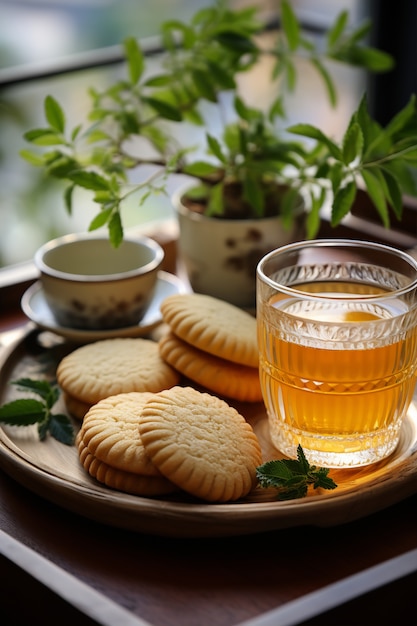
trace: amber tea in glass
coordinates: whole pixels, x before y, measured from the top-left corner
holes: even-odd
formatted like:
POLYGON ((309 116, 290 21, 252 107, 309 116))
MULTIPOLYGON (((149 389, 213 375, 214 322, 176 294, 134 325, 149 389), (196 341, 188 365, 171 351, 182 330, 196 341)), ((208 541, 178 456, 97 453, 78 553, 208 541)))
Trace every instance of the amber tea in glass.
POLYGON ((301 444, 310 462, 329 467, 352 467, 370 464, 390 455, 397 445, 402 422, 413 396, 417 363, 417 262, 407 254, 384 245, 350 240, 315 240, 288 245, 271 252, 260 261, 257 271, 257 312, 260 359, 260 378, 273 443, 284 455, 295 457, 297 445, 301 444))

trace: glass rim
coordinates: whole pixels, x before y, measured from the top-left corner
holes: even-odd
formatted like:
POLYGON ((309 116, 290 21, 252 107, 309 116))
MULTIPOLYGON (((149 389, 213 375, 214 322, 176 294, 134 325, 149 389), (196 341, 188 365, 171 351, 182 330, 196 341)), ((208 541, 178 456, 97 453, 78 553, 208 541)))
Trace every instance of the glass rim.
POLYGON ((351 301, 355 300, 362 301, 379 301, 406 294, 417 288, 417 260, 406 252, 389 245, 365 240, 341 238, 326 238, 322 239, 303 240, 284 245, 264 255, 257 265, 256 272, 257 280, 261 280, 272 288, 288 295, 302 297, 307 300, 316 301, 351 301), (379 251, 393 255, 407 264, 415 273, 414 279, 410 278, 408 284, 403 287, 379 294, 333 294, 329 295, 312 293, 279 283, 265 274, 264 269, 265 264, 273 258, 294 251, 309 247, 330 249, 339 247, 371 249, 375 251, 379 251))

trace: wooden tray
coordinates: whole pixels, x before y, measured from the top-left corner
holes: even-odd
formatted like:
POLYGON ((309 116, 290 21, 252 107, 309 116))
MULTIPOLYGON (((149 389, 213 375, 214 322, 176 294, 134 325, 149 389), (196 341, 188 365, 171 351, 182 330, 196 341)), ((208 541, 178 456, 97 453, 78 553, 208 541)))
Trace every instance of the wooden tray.
MULTIPOLYGON (((37 494, 56 504, 93 520, 117 527, 150 534, 177 537, 210 537, 249 534, 303 525, 332 526, 345 523, 379 511, 417 492, 417 403, 415 399, 403 426, 399 445, 390 458, 366 468, 345 470, 333 470, 331 474, 339 486, 333 491, 315 492, 305 498, 283 502, 276 501, 273 490, 257 489, 239 503, 210 504, 177 495, 163 498, 145 498, 126 494, 106 488, 88 476, 79 464, 76 448, 63 445, 50 438, 42 443, 38 441, 35 427, 16 427, 0 426, 0 467, 18 482, 37 494)), ((10 381, 23 377, 53 379, 58 361, 75 346, 52 334, 29 326, 26 333, 5 350, 0 361, 0 405, 22 395, 10 381)), ((236 406, 253 426, 261 442, 265 460, 280 457, 270 442, 267 421, 263 404, 236 406)), ((59 410, 65 411, 62 404, 59 410)))

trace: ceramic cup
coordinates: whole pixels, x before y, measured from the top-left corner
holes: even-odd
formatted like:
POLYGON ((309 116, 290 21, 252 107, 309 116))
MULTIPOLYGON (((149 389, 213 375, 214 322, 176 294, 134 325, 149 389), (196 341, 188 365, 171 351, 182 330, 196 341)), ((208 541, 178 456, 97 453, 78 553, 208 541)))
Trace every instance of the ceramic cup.
POLYGON ((57 322, 64 327, 83 329, 107 329, 120 328, 137 324, 145 314, 154 293, 158 273, 164 257, 164 252, 161 246, 152 239, 145 237, 125 238, 119 247, 113 247, 107 237, 100 237, 87 234, 71 234, 47 242, 35 252, 34 261, 39 271, 45 298, 57 322))
POLYGON ((331 467, 354 467, 376 462, 389 455, 398 444, 401 425, 412 398, 416 380, 417 352, 417 262, 405 253, 383 245, 351 240, 318 240, 299 242, 279 249, 265 256, 258 266, 258 306, 257 311, 261 385, 269 419, 271 437, 276 447, 287 456, 296 456, 297 445, 301 445, 308 459, 315 464, 331 467))

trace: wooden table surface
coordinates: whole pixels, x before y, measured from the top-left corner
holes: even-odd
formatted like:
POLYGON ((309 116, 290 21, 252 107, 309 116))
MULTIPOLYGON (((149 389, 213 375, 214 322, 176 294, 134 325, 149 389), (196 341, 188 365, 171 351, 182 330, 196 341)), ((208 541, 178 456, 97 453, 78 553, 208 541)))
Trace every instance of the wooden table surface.
MULTIPOLYGON (((48 624, 85 624, 179 626, 285 626, 293 624, 342 626, 399 624, 412 626, 417 620, 417 495, 361 520, 331 528, 300 527, 257 535, 210 539, 181 539, 150 536, 109 527, 64 510, 27 490, 4 473, 0 473, 0 528, 1 622, 4 626, 48 624)), ((3 296, 0 308, 0 340, 7 340, 28 322, 17 307, 3 296)))

